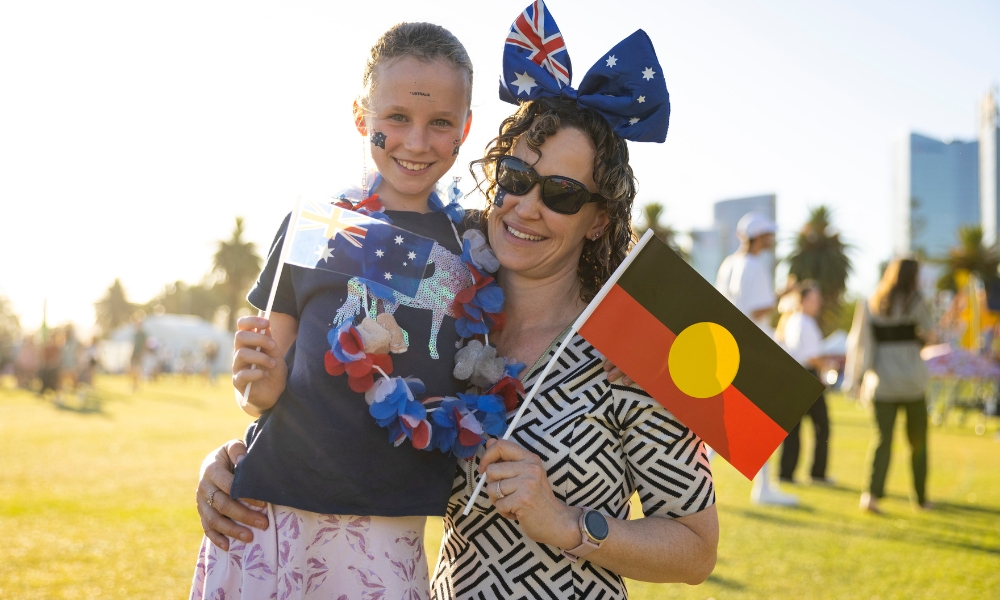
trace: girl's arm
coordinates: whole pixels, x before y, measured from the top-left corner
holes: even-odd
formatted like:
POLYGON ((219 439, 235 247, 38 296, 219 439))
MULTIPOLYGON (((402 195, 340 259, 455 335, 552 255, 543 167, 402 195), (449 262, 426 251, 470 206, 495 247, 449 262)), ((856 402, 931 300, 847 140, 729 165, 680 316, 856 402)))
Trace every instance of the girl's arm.
MULTIPOLYGON (((679 518, 650 517, 628 521, 608 518, 609 536, 599 549, 588 554, 585 559, 627 578, 652 582, 681 582, 695 585, 705 581, 715 566, 719 532, 716 508, 714 504, 697 513, 679 518)), ((568 506, 555 497, 540 458, 514 442, 502 440, 490 440, 479 467, 488 477, 487 493, 501 516, 516 520, 525 534, 534 541, 564 549, 571 549, 581 544, 582 536, 579 521, 583 509, 568 506), (495 491, 499 481, 504 498, 500 499, 495 491)))
POLYGON ((287 378, 287 367, 284 358, 297 336, 298 319, 284 313, 272 312, 270 320, 259 317, 243 317, 237 321, 237 331, 234 342, 233 383, 240 408, 250 416, 257 417, 273 406, 284 389, 287 378), (249 398, 243 399, 244 389, 253 381, 249 398))

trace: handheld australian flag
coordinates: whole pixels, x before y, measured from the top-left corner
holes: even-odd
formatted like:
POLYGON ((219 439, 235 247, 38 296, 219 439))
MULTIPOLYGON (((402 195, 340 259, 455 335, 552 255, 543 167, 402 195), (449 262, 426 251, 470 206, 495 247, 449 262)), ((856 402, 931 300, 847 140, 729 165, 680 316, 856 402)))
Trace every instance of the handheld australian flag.
POLYGON ((323 202, 305 201, 289 225, 289 233, 292 241, 286 262, 303 267, 330 271, 364 279, 375 295, 392 298, 392 291, 411 297, 416 295, 435 241, 370 217, 323 202))

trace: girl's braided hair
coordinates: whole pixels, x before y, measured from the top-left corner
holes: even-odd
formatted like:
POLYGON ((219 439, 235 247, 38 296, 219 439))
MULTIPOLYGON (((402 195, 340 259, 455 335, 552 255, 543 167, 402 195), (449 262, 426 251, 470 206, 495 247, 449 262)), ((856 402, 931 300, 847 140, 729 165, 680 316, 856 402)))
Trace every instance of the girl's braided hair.
POLYGON ((496 167, 500 158, 511 153, 518 140, 522 139, 535 154, 542 156, 540 148, 547 137, 555 134, 560 128, 567 127, 578 129, 590 138, 596 150, 593 178, 603 199, 599 206, 607 211, 610 223, 603 235, 593 242, 586 238, 577 273, 582 285, 581 298, 588 303, 623 260, 636 240, 631 225, 632 204, 636 193, 636 181, 629 163, 628 149, 625 140, 615 134, 609 123, 596 111, 578 105, 574 100, 566 98, 543 98, 522 103, 516 112, 501 123, 498 136, 488 143, 484 157, 470 163, 470 169, 479 189, 490 200, 479 218, 484 226, 492 209, 492 201, 498 191, 496 179, 496 167), (481 181, 475 170, 476 165, 481 170, 485 180, 481 181))

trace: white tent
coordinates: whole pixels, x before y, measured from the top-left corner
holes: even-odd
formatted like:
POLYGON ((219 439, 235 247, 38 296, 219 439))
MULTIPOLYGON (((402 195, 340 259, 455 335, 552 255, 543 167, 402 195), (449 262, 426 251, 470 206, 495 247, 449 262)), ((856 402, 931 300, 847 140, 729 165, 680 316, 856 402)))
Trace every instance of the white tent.
MULTIPOLYGON (((207 345, 214 344, 219 350, 213 366, 216 372, 228 371, 232 362, 233 333, 215 327, 200 317, 189 315, 166 314, 157 316, 148 316, 141 325, 148 336, 148 344, 161 364, 170 369, 179 369, 183 363, 189 368, 196 364, 195 370, 201 370, 205 363, 204 351, 207 345)), ((104 369, 110 372, 122 372, 128 369, 134 344, 135 330, 134 325, 124 325, 115 330, 101 345, 99 359, 104 369)))

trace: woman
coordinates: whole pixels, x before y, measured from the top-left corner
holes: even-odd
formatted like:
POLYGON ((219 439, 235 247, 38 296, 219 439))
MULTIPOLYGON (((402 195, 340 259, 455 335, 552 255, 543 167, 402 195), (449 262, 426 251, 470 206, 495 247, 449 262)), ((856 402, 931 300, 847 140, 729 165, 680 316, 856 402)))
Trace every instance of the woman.
MULTIPOLYGON (((775 339, 783 344, 793 358, 818 378, 828 362, 821 358, 823 337, 817 321, 822 312, 823 305, 819 286, 815 281, 807 280, 797 285, 781 302, 783 310, 775 331, 775 339)), ((832 481, 826 476, 830 427, 825 395, 821 395, 810 408, 808 414, 813 424, 815 441, 812 465, 810 470, 812 484, 831 485, 832 481)), ((800 428, 798 423, 789 433, 782 445, 780 479, 792 484, 800 449, 800 428)))
MULTIPOLYGON (((509 441, 491 441, 477 468, 488 477, 487 496, 480 496, 468 518, 460 514, 475 483, 475 462, 458 471, 445 522, 445 537, 432 587, 439 598, 486 596, 625 597, 623 576, 644 581, 701 583, 714 568, 719 529, 710 472, 701 441, 638 387, 608 384, 599 354, 584 340, 576 336, 509 441), (627 520, 632 492, 638 491, 647 519, 627 520)), ((481 219, 502 267, 497 278, 506 296, 507 326, 492 338, 500 354, 532 366, 522 376, 529 387, 569 326, 624 257, 632 238, 630 216, 635 190, 625 143, 600 115, 565 98, 528 101, 505 123, 482 163, 488 178, 488 194, 496 203, 481 219), (586 188, 590 201, 569 208, 556 204, 537 178, 556 175, 586 188)), ((215 509, 203 506, 203 527, 230 536, 249 532, 229 519, 250 523, 259 515, 224 497, 215 509)), ((244 454, 242 443, 232 442, 206 461, 201 488, 228 490, 230 465, 244 454)))
POLYGON ((918 290, 918 263, 911 259, 894 259, 887 267, 875 292, 870 299, 858 303, 849 339, 845 375, 846 392, 872 404, 876 430, 870 450, 872 465, 868 489, 861 496, 860 509, 876 513, 880 512, 878 501, 884 496, 884 486, 890 460, 893 429, 897 413, 901 410, 906 412, 907 434, 910 446, 915 501, 920 508, 931 508, 926 496, 927 458, 927 414, 925 391, 928 375, 919 351, 924 344, 933 342, 933 322, 930 309, 918 290))

